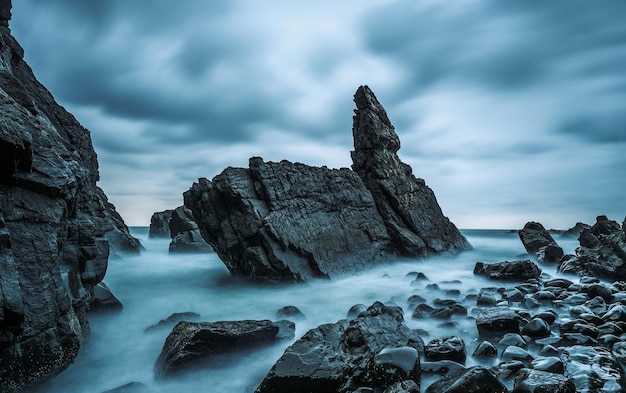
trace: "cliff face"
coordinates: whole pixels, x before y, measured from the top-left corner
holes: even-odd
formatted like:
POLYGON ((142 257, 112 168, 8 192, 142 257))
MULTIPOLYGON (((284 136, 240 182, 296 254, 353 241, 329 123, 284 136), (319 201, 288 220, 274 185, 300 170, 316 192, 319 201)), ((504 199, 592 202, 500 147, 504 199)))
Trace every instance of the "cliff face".
POLYGON ((88 327, 85 314, 95 286, 105 275, 110 252, 138 252, 141 244, 129 234, 125 224, 102 190, 95 185, 99 178, 97 158, 92 145, 89 131, 82 127, 73 116, 58 104, 44 86, 39 83, 23 59, 23 50, 10 33, 9 24, 11 4, 10 0, 0 0, 0 391, 11 391, 56 375, 74 360, 88 327))
POLYGON ((260 158, 252 158, 248 169, 229 167, 211 181, 202 178, 184 194, 185 206, 191 209, 203 236, 218 254, 231 273, 259 279, 301 281, 319 277, 335 277, 368 268, 393 255, 421 257, 444 252, 457 252, 471 247, 457 229, 442 213, 432 191, 423 180, 414 177, 409 166, 401 162, 396 153, 400 147, 400 141, 383 108, 369 88, 362 85, 354 96, 357 106, 353 129, 355 150, 352 154, 354 170, 322 168, 284 161, 279 163, 265 162, 260 158))

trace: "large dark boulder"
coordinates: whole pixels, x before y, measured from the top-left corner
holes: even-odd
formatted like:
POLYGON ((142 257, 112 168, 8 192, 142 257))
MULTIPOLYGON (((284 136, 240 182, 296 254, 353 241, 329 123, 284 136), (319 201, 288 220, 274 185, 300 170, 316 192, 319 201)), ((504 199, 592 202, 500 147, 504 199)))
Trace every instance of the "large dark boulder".
POLYGON ((518 260, 516 261, 505 261, 493 263, 476 262, 474 269, 474 274, 484 276, 489 279, 495 280, 512 281, 525 281, 529 279, 535 279, 541 277, 541 269, 533 262, 529 260, 518 260))
POLYGON ((44 86, 39 83, 23 59, 24 51, 10 33, 8 26, 12 2, 1 0, 0 5, 0 187, 0 308, 0 391, 8 392, 43 381, 59 373, 71 364, 76 356, 88 327, 85 313, 94 294, 94 287, 104 278, 110 253, 139 252, 140 244, 129 232, 122 219, 97 184, 99 177, 98 164, 89 131, 80 125, 74 117, 58 104, 44 86))
POLYGON ((605 216, 598 216, 595 224, 590 229, 583 229, 579 237, 580 246, 576 250, 576 255, 563 258, 558 268, 560 272, 582 275, 588 275, 606 279, 613 281, 622 280, 626 280, 626 232, 623 227, 615 221, 610 220, 605 216))
POLYGON ((204 238, 214 249, 231 273, 260 279, 302 281, 318 277, 336 277, 373 266, 389 256, 425 256, 446 252, 456 252, 470 248, 469 243, 443 214, 432 191, 423 180, 414 177, 409 166, 401 162, 397 155, 400 143, 384 109, 369 88, 362 85, 355 94, 356 106, 353 127, 355 149, 352 153, 353 170, 310 166, 286 161, 266 162, 257 157, 249 159, 249 168, 227 168, 212 180, 200 179, 184 194, 185 206, 190 208, 204 238))
POLYGON ((149 231, 149 238, 171 238, 170 225, 170 221, 172 218, 172 214, 173 210, 168 209, 160 212, 155 212, 151 217, 149 231))
POLYGON ((312 392, 352 392, 360 386, 382 391, 403 380, 412 380, 419 386, 420 380, 419 354, 423 352, 423 343, 417 332, 410 329, 404 324, 403 313, 399 307, 389 306, 376 302, 354 320, 341 320, 336 323, 322 325, 305 333, 303 337, 290 346, 275 364, 257 389, 256 393, 301 391, 312 392))
POLYGON ((562 258, 564 254, 563 250, 552 237, 549 231, 544 228, 543 225, 537 222, 528 222, 524 227, 524 228, 518 231, 519 236, 527 252, 532 255, 536 255, 539 260, 543 262, 556 263, 562 258))
POLYGON ((203 360, 210 360, 211 355, 217 355, 247 348, 262 344, 266 344, 274 341, 279 331, 279 327, 269 320, 243 320, 241 321, 200 322, 191 322, 183 321, 178 323, 172 330, 166 339, 161 353, 157 360, 155 367, 156 376, 161 378, 172 376, 196 366, 203 360))
POLYGON ((202 237, 198 226, 194 220, 191 211, 183 205, 173 210, 171 214, 171 218, 169 222, 169 231, 172 239, 169 246, 169 253, 192 252, 208 252, 212 250, 202 237))

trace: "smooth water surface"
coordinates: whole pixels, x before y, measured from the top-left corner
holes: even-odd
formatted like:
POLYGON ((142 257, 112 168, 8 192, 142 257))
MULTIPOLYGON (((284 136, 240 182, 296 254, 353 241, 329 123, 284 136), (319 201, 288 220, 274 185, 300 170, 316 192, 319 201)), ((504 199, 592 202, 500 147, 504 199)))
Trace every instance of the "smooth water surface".
MULTIPOLYGON (((145 384, 155 392, 170 393, 195 392, 252 392, 291 341, 282 341, 269 347, 221 357, 209 367, 163 381, 154 378, 153 368, 170 328, 144 333, 145 328, 176 312, 192 311, 201 314, 201 321, 256 319, 277 320, 276 313, 282 306, 295 305, 307 316, 304 320, 296 320, 296 339, 309 329, 345 318, 350 307, 359 303, 369 306, 376 300, 403 306, 408 327, 425 329, 431 335, 424 340, 455 334, 464 337, 470 355, 477 343, 471 341, 476 335, 475 320, 467 317, 454 318, 458 325, 452 327, 441 327, 442 320, 413 320, 405 302, 413 294, 419 294, 430 301, 436 298, 446 298, 445 289, 461 290, 460 301, 467 293, 477 293, 481 288, 499 285, 473 275, 473 268, 476 261, 491 262, 519 259, 525 252, 516 232, 504 230, 462 230, 475 249, 457 255, 410 261, 405 260, 383 265, 377 269, 336 281, 321 280, 303 284, 262 285, 232 277, 215 254, 168 254, 168 240, 147 239, 148 228, 132 228, 133 235, 140 239, 146 250, 138 256, 130 256, 110 261, 105 282, 124 305, 123 312, 90 316, 91 334, 73 365, 37 393, 77 392, 98 393, 135 381, 145 384), (423 272, 430 281, 411 284, 413 278, 406 276, 410 272, 423 272), (440 290, 425 290, 427 283, 438 283, 440 290)), ((577 245, 576 239, 554 237, 567 253, 572 253, 577 245)), ((544 272, 557 277, 556 267, 543 265, 544 272)), ((468 355, 468 366, 473 363, 468 355)), ((423 381, 422 390, 428 385, 423 381)), ((472 315, 471 304, 468 315, 472 315)))

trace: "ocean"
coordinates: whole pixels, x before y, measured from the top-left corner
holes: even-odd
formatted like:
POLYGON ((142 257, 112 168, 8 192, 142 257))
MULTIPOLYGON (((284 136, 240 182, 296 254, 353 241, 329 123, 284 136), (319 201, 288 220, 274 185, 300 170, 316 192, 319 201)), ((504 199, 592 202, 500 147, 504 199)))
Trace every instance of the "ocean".
MULTIPOLYGON (((372 270, 334 281, 321 280, 300 284, 259 284, 231 276, 216 254, 168 254, 168 239, 148 239, 148 227, 133 227, 130 232, 142 241, 145 250, 139 255, 110 260, 105 282, 124 306, 121 312, 89 315, 91 333, 73 364, 36 393, 98 393, 132 382, 142 382, 154 392, 171 393, 194 392, 253 392, 268 371, 292 341, 280 341, 268 347, 222 356, 208 367, 165 380, 154 379, 154 364, 172 327, 144 333, 146 328, 174 313, 192 311, 201 315, 200 321, 216 321, 254 319, 278 320, 277 311, 287 305, 297 306, 307 318, 296 320, 296 340, 311 328, 345 318, 350 307, 359 303, 368 306, 377 301, 399 305, 404 309, 408 327, 422 329, 429 333, 425 340, 459 334, 466 342, 468 355, 467 366, 478 364, 492 366, 498 359, 479 363, 470 356, 477 344, 474 317, 478 311, 474 300, 464 300, 466 295, 479 292, 481 288, 499 286, 497 282, 474 276, 473 269, 476 261, 491 262, 524 259, 525 250, 516 232, 507 230, 461 230, 475 249, 453 256, 441 256, 418 260, 397 260, 372 270), (412 319, 406 301, 412 294, 419 294, 431 304, 435 298, 456 298, 468 308, 468 317, 453 317, 453 326, 443 325, 441 320, 412 319), (429 281, 413 282, 410 272, 423 272, 429 281), (426 284, 438 283, 439 289, 426 289, 426 284), (459 289, 460 295, 450 295, 449 289, 459 289)), ((566 253, 573 253, 578 244, 575 238, 562 238, 556 235, 555 239, 566 253)), ((545 275, 561 277, 554 265, 540 265, 545 275)), ((435 377, 425 377, 422 381, 422 391, 426 388, 435 377)))

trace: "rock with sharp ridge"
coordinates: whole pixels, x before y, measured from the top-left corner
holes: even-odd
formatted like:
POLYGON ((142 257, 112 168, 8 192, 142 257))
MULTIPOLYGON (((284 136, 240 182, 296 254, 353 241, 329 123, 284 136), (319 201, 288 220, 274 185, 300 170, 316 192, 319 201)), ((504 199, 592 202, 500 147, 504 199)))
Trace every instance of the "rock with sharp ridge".
POLYGON ((12 35, 8 26, 11 15, 11 0, 0 0, 0 391, 7 392, 26 389, 59 373, 74 361, 88 328, 86 312, 96 287, 106 274, 109 255, 121 252, 139 252, 140 244, 129 232, 122 219, 97 184, 99 178, 98 163, 89 132, 75 118, 56 102, 48 90, 37 81, 32 71, 23 59, 24 51, 12 35))
POLYGON ((172 218, 172 214, 173 210, 168 209, 160 212, 155 212, 151 217, 149 231, 149 238, 171 238, 170 227, 170 222, 172 218))
POLYGON ((426 256, 447 252, 457 252, 470 248, 469 243, 443 214, 431 189, 411 173, 411 168, 397 157, 400 141, 383 108, 367 86, 361 86, 355 94, 356 109, 353 121, 354 150, 352 170, 310 166, 286 161, 266 162, 257 157, 250 159, 249 168, 228 168, 212 180, 200 179, 184 194, 185 206, 190 208, 203 236, 220 257, 232 274, 278 281, 304 281, 318 277, 334 277, 369 268, 392 256, 426 256))

